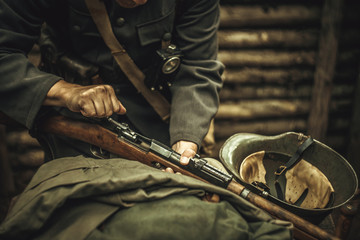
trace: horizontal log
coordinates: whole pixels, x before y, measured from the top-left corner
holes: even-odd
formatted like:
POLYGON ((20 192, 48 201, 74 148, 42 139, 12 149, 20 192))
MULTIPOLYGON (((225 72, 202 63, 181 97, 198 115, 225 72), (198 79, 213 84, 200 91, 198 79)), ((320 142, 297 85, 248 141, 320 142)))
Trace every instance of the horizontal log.
MULTIPOLYGON (((360 41, 360 33, 357 28, 341 28, 341 33, 339 37, 339 45, 342 47, 355 47, 355 48, 359 45, 357 45, 360 41)), ((360 20, 360 19, 358 20, 359 22, 360 20)), ((348 27, 347 25, 346 27, 348 27)))
POLYGON ((252 99, 277 98, 293 98, 306 97, 311 96, 312 86, 302 86, 295 88, 289 89, 288 87, 284 86, 270 87, 272 86, 254 86, 250 87, 238 86, 240 85, 234 86, 232 85, 229 87, 224 86, 220 93, 220 97, 221 101, 228 100, 252 99))
MULTIPOLYGON (((313 85, 306 85, 294 86, 290 85, 276 86, 245 86, 230 84, 227 87, 226 82, 223 88, 220 93, 220 97, 221 101, 228 100, 253 99, 275 98, 279 98, 283 99, 288 98, 310 98, 312 93, 313 85)), ((345 97, 347 98, 353 96, 354 92, 353 86, 349 85, 336 85, 332 90, 332 97, 345 97)))
POLYGON ((338 65, 341 65, 358 67, 360 53, 360 49, 358 48, 354 48, 352 49, 347 49, 345 50, 339 49, 338 55, 338 65))
POLYGON ((315 51, 287 51, 265 50, 220 50, 218 56, 219 60, 224 63, 228 67, 282 67, 305 66, 314 66, 315 62, 315 51))
MULTIPOLYGON (((295 131, 296 132, 306 132, 307 128, 307 118, 293 118, 289 119, 279 119, 265 120, 243 121, 215 121, 215 139, 222 139, 227 138, 234 134, 243 132, 248 133, 253 133, 265 135, 276 135, 285 132, 295 131)), ((351 122, 347 119, 341 118, 335 118, 330 124, 332 132, 329 132, 329 136, 341 136, 343 135, 338 133, 334 135, 334 131, 340 132, 348 128, 351 122)))
MULTIPOLYGON (((224 63, 228 67, 287 67, 314 66, 315 64, 317 52, 316 51, 306 50, 293 51, 277 50, 267 50, 259 49, 257 50, 220 50, 218 56, 219 60, 224 63)), ((338 63, 341 66, 348 65, 356 67, 358 63, 358 58, 360 54, 360 49, 347 49, 349 50, 339 52, 338 63)))
POLYGON ((263 47, 298 48, 312 48, 317 47, 318 43, 318 30, 265 30, 260 30, 245 31, 237 30, 221 30, 218 32, 219 48, 234 48, 257 47, 263 47))
POLYGON ((309 104, 308 102, 304 104, 302 101, 276 100, 246 100, 235 103, 221 103, 219 109, 215 119, 243 119, 241 120, 269 117, 292 116, 306 114, 309 110, 309 104))
POLYGON ((37 150, 31 150, 23 154, 15 153, 10 154, 9 158, 11 159, 12 166, 15 167, 20 167, 18 166, 25 167, 38 167, 44 163, 44 154, 43 150, 39 149, 37 150))
POLYGON ((343 116, 334 114, 329 116, 329 126, 327 132, 328 135, 347 135, 347 129, 349 129, 351 123, 350 122, 350 118, 347 116, 343 116))
MULTIPOLYGON (((245 120, 261 118, 286 117, 304 115, 309 113, 310 107, 310 100, 244 100, 234 103, 221 103, 218 112, 215 117, 217 119, 228 119, 245 120)), ((331 101, 330 106, 331 112, 341 112, 347 110, 351 110, 351 99, 347 99, 343 100, 331 101)))
POLYGON ((40 147, 40 145, 38 141, 30 136, 27 130, 23 130, 25 131, 13 132, 11 132, 7 134, 6 141, 7 141, 7 145, 11 147, 23 148, 30 147, 40 147))
POLYGON ((253 68, 243 67, 245 68, 231 69, 225 69, 224 73, 222 77, 225 83, 254 83, 259 84, 265 83, 288 84, 306 82, 312 82, 314 74, 314 71, 310 69, 299 69, 295 68, 291 69, 267 69, 253 68))
POLYGON ((345 25, 349 25, 358 26, 359 20, 360 20, 359 16, 360 8, 359 2, 356 0, 352 1, 347 1, 345 5, 344 3, 343 18, 343 22, 345 25))
POLYGON ((283 119, 277 120, 260 121, 242 122, 227 122, 215 121, 215 139, 222 139, 227 138, 237 133, 253 133, 267 135, 276 135, 285 132, 292 131, 296 131, 305 132, 307 124, 306 119, 289 119, 291 120, 283 119))
POLYGON ((275 7, 264 7, 260 5, 252 6, 240 5, 226 6, 222 6, 220 12, 221 19, 220 24, 221 27, 241 27, 286 26, 297 26, 312 25, 319 26, 321 13, 321 4, 310 6, 302 5, 278 5, 275 7))
MULTIPOLYGON (((317 48, 319 39, 318 40, 319 29, 280 29, 282 30, 268 29, 263 29, 249 30, 235 29, 231 30, 227 29, 220 29, 218 32, 219 49, 230 48, 301 48, 317 48)), ((359 41, 360 43, 360 34, 358 30, 349 28, 351 29, 342 29, 339 41, 340 46, 344 48, 352 47, 354 48, 359 41)))
MULTIPOLYGON (((285 68, 274 68, 266 69, 246 67, 243 67, 234 69, 226 68, 222 77, 222 78, 225 83, 240 84, 246 83, 247 84, 284 84, 288 85, 293 84, 299 84, 312 83, 314 76, 314 70, 311 68, 285 68)), ((343 84, 345 83, 350 84, 354 83, 358 73, 356 69, 347 66, 344 68, 338 68, 335 74, 334 82, 339 84, 343 84)))

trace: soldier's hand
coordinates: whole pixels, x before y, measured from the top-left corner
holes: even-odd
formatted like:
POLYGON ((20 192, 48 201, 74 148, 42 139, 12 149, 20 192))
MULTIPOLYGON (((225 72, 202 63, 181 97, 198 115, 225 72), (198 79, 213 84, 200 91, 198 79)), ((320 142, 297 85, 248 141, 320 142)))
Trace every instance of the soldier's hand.
POLYGON ((114 113, 121 114, 125 114, 126 110, 117 98, 113 89, 110 85, 97 85, 83 86, 66 82, 64 80, 60 80, 50 89, 43 104, 45 105, 66 107, 75 112, 81 112, 81 114, 87 117, 106 117, 110 116, 114 113))
MULTIPOLYGON (((189 163, 189 159, 195 156, 198 147, 197 146, 195 143, 187 141, 177 141, 172 147, 173 150, 181 154, 180 161, 180 162, 182 165, 186 165, 189 163)), ((171 168, 167 168, 163 170, 170 173, 174 173, 174 170, 171 168)))
POLYGON ((198 149, 197 144, 187 141, 177 141, 171 148, 180 154, 181 154, 180 162, 182 165, 186 165, 189 163, 189 159, 195 156, 198 149))

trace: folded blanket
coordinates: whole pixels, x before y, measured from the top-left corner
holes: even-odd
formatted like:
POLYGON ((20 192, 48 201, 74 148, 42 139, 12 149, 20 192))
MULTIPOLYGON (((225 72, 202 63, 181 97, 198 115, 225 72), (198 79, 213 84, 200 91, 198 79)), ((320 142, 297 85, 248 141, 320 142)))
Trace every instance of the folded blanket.
POLYGON ((119 158, 103 160, 88 158, 80 156, 56 159, 41 166, 27 187, 17 200, 0 226, 0 239, 136 239, 291 239, 290 223, 272 219, 269 215, 237 195, 219 187, 205 183, 190 177, 163 172, 134 161, 119 158), (215 193, 220 195, 221 202, 217 203, 204 202, 200 199, 207 193, 215 193))

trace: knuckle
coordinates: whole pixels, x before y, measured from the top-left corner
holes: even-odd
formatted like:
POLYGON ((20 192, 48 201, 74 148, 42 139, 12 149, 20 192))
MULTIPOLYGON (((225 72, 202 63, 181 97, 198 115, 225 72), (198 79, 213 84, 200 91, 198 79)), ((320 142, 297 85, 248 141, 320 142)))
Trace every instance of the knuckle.
POLYGON ((103 110, 98 110, 97 115, 97 116, 102 117, 106 116, 106 112, 103 110))
POLYGON ((84 104, 81 108, 84 116, 91 117, 95 116, 96 114, 96 113, 95 109, 88 104, 84 104))
POLYGON ((82 116, 83 115, 86 117, 93 117, 94 115, 94 113, 90 111, 83 110, 82 112, 82 116))
POLYGON ((108 90, 112 90, 113 89, 111 85, 101 85, 105 88, 104 89, 108 90))
POLYGON ((86 104, 87 106, 87 101, 83 100, 85 99, 80 99, 78 104, 80 104, 78 105, 82 108, 85 108, 86 104))
POLYGON ((112 115, 113 113, 113 111, 111 110, 107 112, 106 115, 108 117, 112 115))
POLYGON ((105 85, 106 88, 109 93, 109 94, 114 95, 115 95, 115 91, 113 87, 109 85, 105 85))
POLYGON ((98 85, 100 86, 96 86, 94 89, 96 93, 103 93, 107 92, 107 90, 105 86, 106 85, 98 85))
POLYGON ((90 99, 93 94, 94 94, 94 90, 93 89, 89 89, 80 93, 80 98, 83 99, 90 99))

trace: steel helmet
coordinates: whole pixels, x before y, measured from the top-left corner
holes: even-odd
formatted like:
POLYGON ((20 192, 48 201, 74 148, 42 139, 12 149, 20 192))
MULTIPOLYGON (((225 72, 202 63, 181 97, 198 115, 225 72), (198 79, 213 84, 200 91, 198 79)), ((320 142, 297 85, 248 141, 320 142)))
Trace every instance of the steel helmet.
POLYGON ((275 136, 266 136, 248 133, 242 133, 236 134, 231 137, 225 142, 220 151, 220 159, 226 169, 234 175, 235 179, 252 191, 262 195, 269 200, 294 213, 314 223, 318 223, 335 208, 339 207, 349 201, 355 193, 357 188, 357 177, 352 167, 342 156, 326 145, 300 133, 288 132, 275 136))

